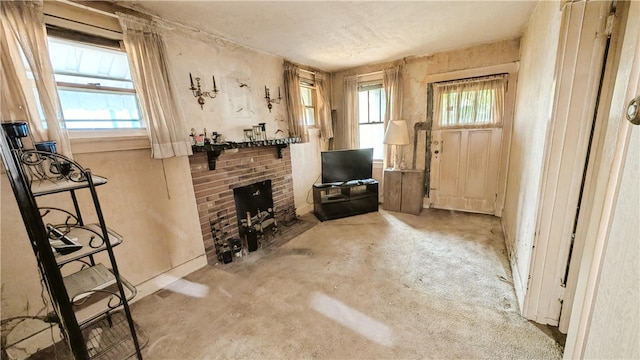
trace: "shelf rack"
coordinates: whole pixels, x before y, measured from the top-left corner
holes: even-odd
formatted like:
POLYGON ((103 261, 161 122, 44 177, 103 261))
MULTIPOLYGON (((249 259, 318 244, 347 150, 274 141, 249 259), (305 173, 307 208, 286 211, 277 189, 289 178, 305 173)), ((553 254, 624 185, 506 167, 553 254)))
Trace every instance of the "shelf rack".
POLYGON ((102 321, 112 324, 114 316, 124 317, 119 326, 127 331, 119 336, 130 345, 128 354, 120 353, 113 358, 127 358, 135 355, 138 359, 142 359, 140 343, 137 334, 138 327, 133 322, 128 303, 136 294, 136 288, 120 275, 113 249, 123 241, 122 236, 107 228, 96 191, 96 187, 107 183, 106 178, 94 175, 69 158, 55 153, 35 150, 25 150, 21 147, 11 146, 7 133, 0 137, 0 154, 23 220, 44 283, 49 293, 63 335, 67 341, 75 359, 87 359, 101 357, 106 352, 96 352, 94 348, 87 348, 91 343, 87 329, 102 321), (73 202, 74 212, 55 208, 39 208, 35 198, 68 191, 73 202), (98 222, 85 225, 75 191, 81 189, 89 189, 98 222), (50 242, 53 230, 69 239, 73 239, 83 245, 81 249, 65 255, 56 256, 50 242), (71 297, 65 285, 74 279, 84 281, 83 277, 93 267, 112 279, 105 283, 87 281, 86 288, 76 291, 71 297), (78 260, 84 265, 80 272, 62 277, 61 266, 78 260), (106 251, 109 259, 109 268, 95 262, 94 255, 106 251), (55 213, 60 214, 64 220, 57 223, 53 219, 55 213), (46 226, 43 218, 47 218, 46 226))

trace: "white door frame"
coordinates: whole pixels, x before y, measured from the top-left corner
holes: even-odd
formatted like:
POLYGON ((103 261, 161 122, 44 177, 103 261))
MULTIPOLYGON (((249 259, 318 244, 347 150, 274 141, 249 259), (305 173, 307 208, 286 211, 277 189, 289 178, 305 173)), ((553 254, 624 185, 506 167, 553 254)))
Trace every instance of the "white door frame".
POLYGON ((427 83, 441 82, 466 78, 485 76, 504 73, 508 74, 508 83, 505 98, 504 117, 502 139, 502 147, 500 157, 500 168, 498 178, 497 195, 495 207, 495 216, 501 217, 506 195, 506 189, 508 165, 512 134, 513 118, 514 117, 517 82, 517 75, 519 67, 519 62, 513 62, 511 63, 501 64, 478 68, 428 75, 425 79, 427 83))
POLYGON ((562 333, 567 333, 569 325, 581 263, 585 245, 589 237, 597 232, 597 228, 591 228, 600 218, 603 203, 596 201, 596 190, 598 186, 598 176, 600 169, 604 167, 603 156, 605 136, 608 132, 607 127, 611 125, 610 116, 616 116, 610 114, 612 99, 618 73, 623 37, 620 29, 625 25, 628 12, 629 2, 619 2, 616 7, 615 24, 611 24, 611 40, 608 51, 603 78, 594 128, 591 149, 589 156, 587 170, 585 174, 583 194, 576 230, 575 239, 572 256, 575 261, 571 261, 566 281, 566 288, 560 316, 559 329, 562 333))
POLYGON ((540 200, 537 212, 537 223, 531 262, 529 280, 523 306, 523 316, 542 324, 558 325, 564 289, 562 282, 566 271, 571 238, 582 179, 600 79, 604 54, 606 19, 611 6, 611 1, 594 2, 588 1, 576 1, 564 4, 557 63, 555 69, 555 92, 550 125, 548 129, 544 152, 545 156, 541 184, 540 200))
POLYGON ((609 239, 609 232, 621 180, 632 127, 624 117, 627 103, 640 93, 640 25, 637 20, 633 26, 626 27, 627 19, 637 18, 640 13, 640 5, 636 2, 623 2, 625 8, 620 19, 620 34, 631 35, 621 47, 623 55, 619 56, 615 88, 611 102, 603 148, 608 149, 614 148, 612 152, 602 152, 600 167, 593 175, 596 184, 592 190, 594 210, 590 215, 583 255, 579 268, 579 273, 565 349, 564 358, 569 359, 583 358, 590 327, 603 262, 609 239))

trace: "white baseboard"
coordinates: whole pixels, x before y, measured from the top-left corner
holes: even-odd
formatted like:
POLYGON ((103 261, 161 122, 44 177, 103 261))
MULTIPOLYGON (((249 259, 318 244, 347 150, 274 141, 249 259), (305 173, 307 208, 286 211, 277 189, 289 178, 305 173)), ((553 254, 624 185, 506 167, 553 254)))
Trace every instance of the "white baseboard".
POLYGON ((199 269, 207 265, 206 256, 203 254, 171 269, 163 273, 157 275, 137 285, 136 284, 137 296, 129 303, 133 303, 164 288, 172 282, 168 279, 175 278, 182 278, 199 269))

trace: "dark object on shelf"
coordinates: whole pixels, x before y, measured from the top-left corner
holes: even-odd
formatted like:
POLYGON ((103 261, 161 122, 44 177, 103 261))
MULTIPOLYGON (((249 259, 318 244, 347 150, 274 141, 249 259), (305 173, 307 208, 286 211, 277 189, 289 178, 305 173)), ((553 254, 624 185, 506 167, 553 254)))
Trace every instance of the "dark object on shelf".
POLYGON ((48 224, 47 228, 49 232, 49 237, 48 235, 50 245, 61 255, 67 255, 81 249, 84 246, 70 238, 59 230, 48 224))
POLYGON ((322 221, 378 211, 378 181, 371 179, 365 179, 353 182, 334 184, 315 184, 313 187, 314 209, 314 213, 317 218, 322 221))
POLYGON ((2 123, 2 127, 10 141, 12 149, 20 149, 24 147, 22 143, 21 138, 27 137, 29 135, 28 131, 28 127, 26 122, 10 122, 6 123, 2 123))
POLYGON ((47 141, 43 142, 40 142, 35 144, 35 149, 39 151, 47 152, 52 153, 57 153, 56 142, 54 141, 47 141))
POLYGON ((293 137, 291 138, 277 139, 253 141, 237 142, 230 142, 200 145, 196 145, 192 146, 193 152, 207 152, 209 170, 215 170, 217 158, 220 156, 223 150, 227 149, 246 148, 264 146, 276 146, 278 153, 278 158, 282 158, 282 149, 286 148, 290 144, 302 142, 300 137, 293 137))

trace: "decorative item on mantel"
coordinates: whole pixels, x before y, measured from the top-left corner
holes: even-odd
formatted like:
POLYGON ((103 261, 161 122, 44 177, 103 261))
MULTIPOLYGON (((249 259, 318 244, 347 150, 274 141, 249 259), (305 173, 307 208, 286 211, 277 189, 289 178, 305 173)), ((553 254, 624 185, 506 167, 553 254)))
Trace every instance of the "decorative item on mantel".
POLYGON ((199 152, 206 152, 208 160, 209 170, 215 170, 216 166, 216 160, 221 154, 223 150, 230 149, 273 146, 277 148, 278 154, 277 152, 278 158, 282 159, 282 149, 287 148, 289 144, 300 143, 302 139, 299 137, 289 137, 289 138, 254 140, 239 142, 235 142, 231 141, 214 143, 205 143, 202 145, 193 145, 192 149, 194 153, 199 152))
POLYGON ((200 81, 202 80, 198 77, 195 78, 197 84, 194 86, 193 78, 191 73, 189 73, 190 79, 190 88, 189 88, 192 92, 193 96, 197 98, 197 102, 201 107, 202 110, 205 103, 205 96, 211 98, 215 98, 219 91, 216 85, 215 76, 212 76, 213 84, 213 89, 210 91, 201 91, 201 85, 200 81))
POLYGON ((266 85, 265 87, 265 98, 267 102, 268 106, 269 112, 271 112, 273 105, 272 107, 272 103, 280 104, 281 100, 280 87, 278 87, 278 98, 271 99, 270 94, 270 90, 266 85))

